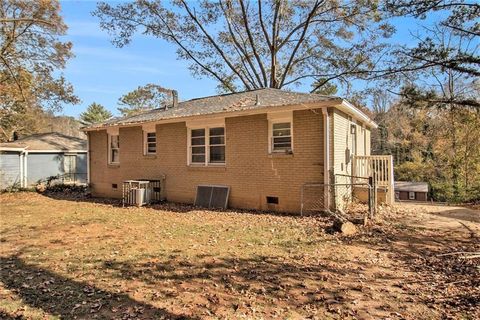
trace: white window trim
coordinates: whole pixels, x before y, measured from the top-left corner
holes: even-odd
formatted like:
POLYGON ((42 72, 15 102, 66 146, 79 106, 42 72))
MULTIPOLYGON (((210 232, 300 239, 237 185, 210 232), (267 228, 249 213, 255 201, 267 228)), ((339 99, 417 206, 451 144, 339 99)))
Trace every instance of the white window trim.
POLYGON ((415 192, 413 192, 409 191, 408 196, 409 200, 415 200, 415 192), (413 198, 412 196, 413 194, 413 198))
POLYGON ((107 148, 108 152, 108 163, 111 164, 116 165, 120 163, 120 147, 115 149, 118 149, 119 160, 117 162, 113 162, 112 159, 112 153, 111 142, 112 136, 118 136, 118 140, 120 136, 117 132, 117 134, 113 133, 114 134, 108 134, 108 144, 107 148))
POLYGON ((148 130, 144 130, 143 133, 143 154, 146 155, 156 155, 157 153, 156 151, 154 152, 149 152, 148 149, 148 134, 151 133, 155 133, 155 150, 158 150, 157 149, 157 136, 156 131, 148 130))
POLYGON ((187 166, 199 166, 204 167, 208 166, 215 167, 221 167, 226 166, 226 158, 224 163, 210 163, 210 134, 209 129, 222 127, 224 130, 225 150, 227 143, 226 139, 227 135, 224 119, 218 120, 208 122, 199 122, 193 121, 187 123, 187 166), (205 129, 205 163, 191 162, 191 153, 192 149, 191 140, 191 131, 197 129, 205 129))
POLYGON ((291 148, 291 152, 294 153, 294 136, 293 115, 293 111, 288 111, 286 112, 273 112, 267 114, 268 122, 268 154, 285 154, 285 151, 273 151, 273 125, 279 123, 284 123, 289 122, 290 124, 291 148))

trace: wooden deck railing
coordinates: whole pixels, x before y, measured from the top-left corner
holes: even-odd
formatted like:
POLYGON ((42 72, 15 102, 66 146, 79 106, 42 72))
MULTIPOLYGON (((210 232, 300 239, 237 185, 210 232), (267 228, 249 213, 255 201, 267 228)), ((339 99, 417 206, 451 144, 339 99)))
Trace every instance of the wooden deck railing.
POLYGON ((355 156, 353 162, 353 175, 357 176, 366 177, 373 177, 374 180, 377 187, 385 187, 387 190, 387 203, 392 204, 394 201, 394 185, 393 162, 393 157, 390 155, 374 155, 370 156, 355 156))

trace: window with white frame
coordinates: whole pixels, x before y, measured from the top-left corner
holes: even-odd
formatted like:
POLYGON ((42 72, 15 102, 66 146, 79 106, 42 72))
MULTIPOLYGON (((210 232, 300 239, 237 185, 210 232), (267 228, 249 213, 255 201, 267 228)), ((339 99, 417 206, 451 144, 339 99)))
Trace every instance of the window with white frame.
POLYGON ((291 121, 285 122, 272 122, 271 133, 271 152, 292 152, 292 125, 291 121))
POLYGON ((204 128, 190 129, 190 158, 189 160, 191 164, 199 164, 203 165, 214 164, 225 164, 225 127, 212 127, 210 128, 204 128))
POLYGON ((156 154, 156 132, 152 132, 144 131, 144 153, 145 155, 149 155, 156 154))
POLYGON ((204 128, 200 129, 191 129, 191 163, 198 164, 206 164, 206 139, 205 134, 206 130, 204 128))
POLYGON ((209 163, 225 163, 225 127, 218 127, 216 128, 209 128, 209 163))
POLYGON ((109 163, 113 164, 117 164, 120 162, 119 159, 120 146, 119 143, 119 135, 109 135, 109 163))
POLYGON ((415 200, 415 192, 410 192, 408 193, 409 197, 409 200, 415 200))

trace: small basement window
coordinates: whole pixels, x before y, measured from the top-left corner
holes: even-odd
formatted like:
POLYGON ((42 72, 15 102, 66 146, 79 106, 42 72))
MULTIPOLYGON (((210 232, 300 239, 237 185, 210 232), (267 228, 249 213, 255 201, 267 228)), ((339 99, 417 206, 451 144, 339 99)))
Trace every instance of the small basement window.
POLYGON ((409 200, 415 200, 415 192, 409 192, 409 200))
POLYGON ((266 198, 267 204, 278 204, 279 202, 279 201, 278 197, 271 196, 267 196, 266 198))

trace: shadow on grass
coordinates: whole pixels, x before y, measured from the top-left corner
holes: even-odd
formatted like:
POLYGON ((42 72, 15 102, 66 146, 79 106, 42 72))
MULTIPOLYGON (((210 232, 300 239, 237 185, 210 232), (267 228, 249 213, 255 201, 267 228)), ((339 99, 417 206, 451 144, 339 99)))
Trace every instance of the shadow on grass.
POLYGON ((476 223, 480 223, 480 211, 464 208, 460 209, 455 209, 433 213, 429 213, 429 214, 453 219, 456 219, 468 222, 476 223))
MULTIPOLYGON (((264 314, 265 318, 275 317, 276 312, 285 312, 290 309, 309 314, 313 310, 323 309, 342 316, 352 315, 361 310, 372 315, 383 316, 384 312, 379 306, 373 305, 369 296, 372 288, 362 284, 359 275, 370 266, 361 262, 354 264, 346 264, 325 258, 314 264, 304 261, 299 257, 298 261, 286 261, 279 257, 257 256, 249 258, 239 258, 221 257, 202 254, 189 260, 184 257, 172 255, 161 260, 157 258, 144 262, 105 261, 102 268, 112 277, 124 281, 133 281, 147 287, 154 286, 162 298, 182 299, 184 293, 193 294, 201 303, 193 307, 196 314, 205 314, 205 309, 211 310, 214 314, 225 316, 224 310, 235 310, 241 305, 255 304, 251 307, 265 306, 264 314), (168 282, 168 286, 161 285, 168 282)), ((383 283, 401 280, 395 276, 379 275, 376 281, 380 288, 383 283)), ((386 292, 382 294, 386 301, 394 301, 402 298, 395 292, 386 292)), ((252 315, 244 311, 247 317, 252 315)))
POLYGON ((417 292, 425 305, 436 305, 442 317, 447 319, 456 318, 460 314, 467 319, 476 319, 480 317, 480 271, 478 267, 480 258, 470 258, 466 259, 459 253, 466 252, 480 252, 480 243, 477 238, 468 237, 463 234, 449 230, 441 231, 416 228, 403 229, 384 233, 363 241, 357 241, 366 247, 386 252, 394 259, 412 272, 413 278, 409 279, 408 283, 421 285, 417 292))
MULTIPOLYGON (((82 318, 88 319, 94 317, 102 319, 122 318, 135 319, 193 319, 183 315, 173 314, 164 309, 160 309, 148 304, 137 301, 125 294, 108 292, 86 283, 72 280, 36 266, 26 264, 19 256, 0 257, 0 280, 5 288, 9 289, 21 298, 28 306, 41 309, 47 313, 59 316, 63 319, 82 318)), ((7 318, 17 319, 19 318, 6 314, 7 318)))

